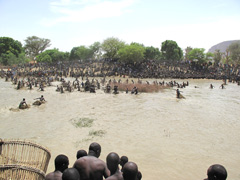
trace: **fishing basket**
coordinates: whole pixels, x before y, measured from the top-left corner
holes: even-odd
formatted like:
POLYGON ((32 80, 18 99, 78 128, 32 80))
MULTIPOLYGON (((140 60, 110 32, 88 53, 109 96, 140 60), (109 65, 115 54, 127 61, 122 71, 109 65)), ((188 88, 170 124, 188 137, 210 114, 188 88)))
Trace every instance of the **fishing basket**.
MULTIPOLYGON (((47 149, 37 144, 31 142, 15 140, 1 140, 0 138, 0 165, 14 165, 18 166, 19 164, 20 169, 24 169, 22 167, 26 167, 30 169, 37 169, 45 173, 46 173, 48 165, 50 160, 51 154, 47 149)), ((24 171, 26 171, 25 168, 24 171)))
POLYGON ((19 165, 0 165, 0 180, 45 180, 45 173, 42 171, 38 169, 33 168, 19 165))

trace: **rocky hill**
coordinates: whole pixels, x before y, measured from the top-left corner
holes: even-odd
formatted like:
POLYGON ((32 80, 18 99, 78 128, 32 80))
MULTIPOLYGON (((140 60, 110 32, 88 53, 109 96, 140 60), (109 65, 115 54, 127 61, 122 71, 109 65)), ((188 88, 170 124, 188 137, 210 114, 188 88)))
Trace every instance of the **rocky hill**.
POLYGON ((225 41, 215 45, 211 47, 208 51, 209 52, 214 53, 215 51, 215 50, 219 49, 221 53, 222 52, 225 52, 229 45, 230 45, 234 42, 239 41, 240 43, 240 40, 231 40, 229 41, 225 41))

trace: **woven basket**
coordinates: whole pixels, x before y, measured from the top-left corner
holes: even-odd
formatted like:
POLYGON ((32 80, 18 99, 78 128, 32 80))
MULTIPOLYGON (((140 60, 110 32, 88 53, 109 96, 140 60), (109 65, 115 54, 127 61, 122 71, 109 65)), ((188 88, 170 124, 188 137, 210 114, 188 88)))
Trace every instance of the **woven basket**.
POLYGON ((45 174, 43 171, 36 169, 24 166, 16 165, 0 165, 0 180, 44 180, 45 178, 45 174))
POLYGON ((35 169, 38 169, 43 172, 46 173, 49 162, 51 155, 49 151, 45 148, 41 146, 34 143, 30 142, 15 140, 10 141, 4 140, 3 142, 0 138, 0 165, 18 165, 35 169))

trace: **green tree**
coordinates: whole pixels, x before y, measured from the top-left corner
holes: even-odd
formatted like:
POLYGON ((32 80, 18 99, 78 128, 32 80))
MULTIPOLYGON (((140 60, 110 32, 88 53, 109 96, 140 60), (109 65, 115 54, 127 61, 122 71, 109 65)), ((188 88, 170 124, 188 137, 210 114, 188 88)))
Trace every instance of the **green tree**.
POLYGON ((211 63, 214 57, 214 53, 208 52, 205 54, 206 61, 209 62, 210 61, 211 63))
POLYGON ((140 46, 145 47, 144 44, 139 43, 135 42, 133 42, 129 45, 136 45, 140 46))
POLYGON ((26 57, 25 54, 26 53, 22 53, 17 56, 19 57, 14 56, 16 55, 14 54, 10 52, 10 53, 3 54, 5 53, 3 53, 0 57, 0 64, 4 65, 8 66, 6 65, 22 64, 23 64, 29 61, 26 57))
POLYGON ((213 58, 214 62, 215 66, 216 65, 221 62, 222 58, 222 54, 218 48, 217 50, 215 50, 213 58))
POLYGON ((130 44, 132 45, 127 45, 119 50, 118 52, 120 60, 120 62, 126 63, 126 64, 130 63, 132 64, 142 62, 144 59, 145 48, 142 46, 135 44, 130 44))
POLYGON ((70 53, 68 52, 62 52, 64 53, 63 57, 64 55, 63 60, 64 61, 69 61, 70 59, 70 53))
POLYGON ((165 60, 177 61, 182 59, 183 55, 183 51, 182 50, 175 41, 169 40, 167 40, 163 42, 161 47, 161 51, 163 56, 165 60))
POLYGON ((79 56, 78 58, 77 53, 78 47, 73 47, 70 53, 70 60, 79 60, 79 56))
POLYGON ((11 65, 12 61, 12 58, 13 56, 16 57, 13 53, 9 52, 10 53, 2 53, 0 57, 0 64, 7 66, 7 65, 11 65))
POLYGON ((194 48, 190 47, 187 47, 185 50, 185 58, 184 56, 185 61, 189 60, 189 52, 194 48))
POLYGON ((21 43, 20 42, 9 37, 0 37, 0 63, 4 65, 10 65, 22 63, 26 62, 25 53, 24 55, 24 50, 21 43))
POLYGON ((223 54, 223 56, 222 60, 224 64, 227 64, 232 63, 232 59, 231 58, 229 49, 227 48, 223 54))
POLYGON ((240 64, 240 41, 239 41, 232 43, 228 48, 228 49, 230 53, 230 58, 232 59, 233 63, 238 64, 240 64))
POLYGON ((45 53, 40 53, 42 54, 38 55, 36 59, 37 59, 37 62, 43 62, 52 63, 53 62, 51 56, 45 53))
POLYGON ((32 37, 27 37, 27 39, 25 41, 25 46, 24 46, 26 54, 32 59, 33 59, 38 55, 44 51, 48 46, 49 48, 51 44, 49 43, 52 42, 48 39, 40 38, 36 36, 30 36, 32 37))
POLYGON ((7 54, 11 53, 15 55, 17 57, 23 52, 24 52, 22 45, 20 42, 9 37, 0 37, 0 57, 3 54, 7 54))
POLYGON ((104 52, 104 57, 112 59, 118 58, 118 51, 125 46, 125 43, 124 42, 119 40, 118 38, 111 37, 106 39, 105 39, 102 44, 101 47, 104 52))
POLYGON ((36 57, 36 60, 39 62, 49 62, 49 63, 61 61, 65 61, 69 59, 69 53, 62 52, 55 48, 56 49, 53 49, 47 50, 43 52, 36 57))
POLYGON ((202 63, 206 61, 206 57, 204 51, 206 50, 202 48, 195 48, 191 50, 188 54, 189 60, 194 61, 201 64, 202 63))
POLYGON ((94 42, 93 44, 89 46, 89 47, 92 52, 92 58, 95 59, 100 59, 102 56, 101 47, 101 43, 99 42, 94 42))
POLYGON ((92 58, 94 53, 95 52, 91 51, 93 50, 85 46, 78 46, 80 47, 75 47, 71 50, 70 55, 70 60, 79 60, 86 61, 92 58))
POLYGON ((154 48, 153 46, 149 46, 151 47, 146 47, 145 50, 145 59, 150 60, 159 60, 160 58, 161 53, 160 52, 158 48, 154 48))

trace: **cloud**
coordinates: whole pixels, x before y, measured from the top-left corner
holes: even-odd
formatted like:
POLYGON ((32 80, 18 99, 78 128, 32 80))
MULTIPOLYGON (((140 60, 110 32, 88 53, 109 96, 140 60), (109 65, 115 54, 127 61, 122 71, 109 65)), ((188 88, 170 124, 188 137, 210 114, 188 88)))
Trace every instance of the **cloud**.
POLYGON ((62 6, 77 5, 83 5, 95 3, 98 3, 102 0, 58 0, 50 2, 50 5, 53 6, 62 6))
POLYGON ((90 21, 96 19, 104 18, 108 18, 120 16, 126 13, 129 13, 130 11, 128 8, 133 5, 136 1, 137 0, 120 0, 116 1, 102 0, 84 0, 80 1, 72 0, 62 0, 58 1, 54 1, 50 3, 50 8, 53 13, 58 17, 54 18, 48 18, 42 19, 41 25, 42 24, 46 26, 51 26, 59 23, 70 22, 85 22, 90 21))

